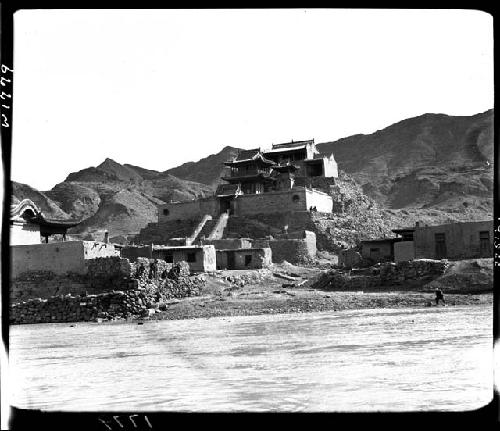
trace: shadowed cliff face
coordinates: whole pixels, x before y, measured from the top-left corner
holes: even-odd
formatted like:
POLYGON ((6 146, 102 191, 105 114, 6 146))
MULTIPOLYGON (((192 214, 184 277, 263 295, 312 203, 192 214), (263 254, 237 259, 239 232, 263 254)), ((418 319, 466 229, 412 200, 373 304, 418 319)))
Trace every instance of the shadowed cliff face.
MULTIPOLYGON (((364 193, 384 208, 399 209, 403 226, 406 209, 411 209, 412 213, 420 211, 427 222, 432 223, 432 210, 438 210, 439 215, 449 214, 451 219, 484 220, 492 217, 493 199, 493 110, 472 116, 449 116, 441 114, 427 114, 402 121, 369 135, 356 135, 333 142, 318 143, 318 150, 325 155, 334 154, 341 170, 346 172, 360 184, 364 193)), ((238 148, 226 147, 216 154, 161 172, 107 159, 97 167, 90 167, 68 175, 65 181, 46 192, 40 192, 26 185, 13 182, 13 201, 29 198, 42 208, 46 216, 61 219, 74 218, 86 220, 72 231, 83 235, 92 234, 100 239, 106 228, 111 236, 133 234, 149 223, 157 221, 157 205, 169 201, 184 201, 210 195, 221 181, 225 169, 223 163, 237 154, 238 148)))

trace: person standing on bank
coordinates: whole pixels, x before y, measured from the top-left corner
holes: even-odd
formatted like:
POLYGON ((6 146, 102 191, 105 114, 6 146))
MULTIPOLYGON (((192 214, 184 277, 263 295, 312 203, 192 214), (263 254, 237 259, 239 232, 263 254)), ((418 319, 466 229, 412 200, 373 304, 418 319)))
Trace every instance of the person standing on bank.
POLYGON ((443 301, 443 306, 447 305, 445 303, 443 292, 440 290, 442 289, 437 288, 435 291, 436 296, 435 300, 436 302, 436 306, 439 305, 439 301, 443 301))

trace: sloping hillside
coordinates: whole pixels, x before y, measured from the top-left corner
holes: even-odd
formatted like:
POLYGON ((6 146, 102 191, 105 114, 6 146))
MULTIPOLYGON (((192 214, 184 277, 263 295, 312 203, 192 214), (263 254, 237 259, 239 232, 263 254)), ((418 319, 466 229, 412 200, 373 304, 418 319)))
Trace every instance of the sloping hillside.
POLYGON ((85 220, 79 225, 68 233, 101 237, 104 230, 108 230, 111 236, 134 234, 149 223, 157 221, 157 205, 169 201, 181 201, 195 199, 213 193, 209 185, 179 179, 169 174, 150 170, 131 165, 122 165, 109 158, 98 166, 87 168, 75 173, 70 173, 64 182, 58 184, 49 191, 40 192, 26 185, 13 182, 13 197, 14 203, 24 198, 29 198, 42 208, 47 216, 62 219, 73 218, 85 220))
POLYGON ((207 157, 195 162, 189 162, 168 170, 164 172, 173 175, 179 178, 209 185, 214 189, 215 189, 217 185, 224 182, 221 178, 226 170, 223 163, 235 157, 240 149, 234 147, 226 146, 218 153, 207 157))
POLYGON ((493 192, 493 110, 469 117, 463 116, 449 116, 441 114, 427 114, 402 121, 369 135, 356 135, 336 141, 318 144, 318 149, 325 155, 333 152, 340 168, 353 176, 363 187, 364 192, 381 204, 391 208, 429 207, 442 208, 457 208, 477 205, 491 211, 493 192))

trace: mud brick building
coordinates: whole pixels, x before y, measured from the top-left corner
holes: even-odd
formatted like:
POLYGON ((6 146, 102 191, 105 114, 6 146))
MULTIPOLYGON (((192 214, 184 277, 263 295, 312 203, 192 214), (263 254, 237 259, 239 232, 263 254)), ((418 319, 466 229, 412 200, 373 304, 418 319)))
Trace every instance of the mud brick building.
POLYGON ((489 221, 464 222, 430 226, 420 226, 418 223, 415 227, 396 230, 392 231, 401 236, 400 241, 394 244, 394 258, 396 262, 414 259, 448 259, 452 260, 493 257, 493 220, 489 221))
POLYGON ((126 258, 133 262, 137 261, 139 258, 160 259, 168 263, 186 262, 191 272, 208 272, 215 271, 216 267, 216 258, 215 247, 211 245, 172 246, 152 245, 147 246, 124 246, 121 250, 121 257, 126 258))
POLYGON ((437 226, 415 226, 414 238, 415 258, 450 259, 484 258, 493 256, 493 221, 481 221, 477 222, 470 222, 446 224, 437 226))

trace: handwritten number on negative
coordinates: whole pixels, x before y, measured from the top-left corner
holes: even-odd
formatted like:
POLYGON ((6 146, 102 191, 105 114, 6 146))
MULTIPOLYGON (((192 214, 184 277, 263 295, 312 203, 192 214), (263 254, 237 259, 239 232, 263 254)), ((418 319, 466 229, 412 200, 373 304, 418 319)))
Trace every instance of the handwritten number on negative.
MULTIPOLYGON (((127 418, 128 418, 132 424, 134 428, 138 428, 137 421, 137 420, 132 419, 138 417, 141 415, 135 414, 131 414, 133 415, 125 416, 125 417, 117 415, 112 416, 113 420, 109 419, 105 420, 101 418, 98 420, 101 422, 105 425, 108 430, 113 430, 113 426, 115 422, 122 430, 124 427, 124 423, 122 423, 119 419, 119 417, 122 421, 127 418)), ((144 420, 148 427, 152 429, 152 425, 149 420, 147 416, 144 415, 144 420)), ((116 426, 115 429, 117 429, 116 426)))

